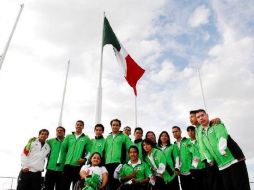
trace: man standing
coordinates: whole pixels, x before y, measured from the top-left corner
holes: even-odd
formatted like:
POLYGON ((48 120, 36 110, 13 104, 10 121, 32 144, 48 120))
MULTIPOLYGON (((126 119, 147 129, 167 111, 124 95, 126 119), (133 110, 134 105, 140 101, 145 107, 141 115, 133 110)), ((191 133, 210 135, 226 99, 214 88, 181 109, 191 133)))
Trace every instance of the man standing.
POLYGON ((191 145, 190 139, 188 139, 184 137, 182 139, 181 133, 181 129, 177 126, 173 126, 172 128, 172 132, 174 137, 176 140, 174 143, 173 148, 177 151, 173 151, 175 160, 175 167, 176 175, 180 175, 180 178, 182 190, 193 190, 193 184, 192 177, 190 173, 191 166, 192 162, 190 149, 191 145), (175 154, 176 152, 176 156, 175 154))
MULTIPOLYGON (((215 164, 211 165, 207 164, 207 160, 205 156, 204 155, 205 150, 202 150, 203 147, 202 144, 201 136, 202 132, 202 125, 199 124, 197 119, 196 117, 196 113, 199 111, 197 110, 194 110, 190 111, 190 123, 195 126, 195 136, 199 150, 201 161, 207 166, 203 169, 200 170, 205 170, 205 174, 204 172, 205 177, 203 178, 205 185, 206 188, 204 189, 211 190, 216 190, 218 189, 223 190, 223 186, 222 182, 217 165, 215 164)), ((220 124, 221 122, 220 118, 215 118, 209 121, 210 125, 220 124)))
POLYGON ((199 147, 196 138, 195 131, 195 127, 193 126, 188 126, 187 129, 188 136, 190 137, 191 145, 190 149, 192 160, 191 169, 190 171, 192 176, 193 186, 195 189, 196 190, 204 190, 208 189, 206 187, 205 179, 204 179, 206 174, 205 165, 205 163, 201 161, 201 156, 199 151, 199 147))
POLYGON ((139 154, 138 156, 140 160, 143 160, 142 149, 142 141, 143 131, 141 127, 136 127, 138 128, 135 128, 134 132, 134 136, 135 140, 134 141, 134 145, 137 146, 138 150, 139 150, 139 154))
POLYGON ((65 128, 61 126, 60 126, 56 128, 56 138, 52 138, 47 141, 51 149, 50 154, 48 160, 47 169, 45 177, 45 190, 54 190, 54 186, 55 188, 55 190, 61 190, 62 181, 63 165, 64 164, 59 164, 59 161, 61 146, 65 136, 65 128))
POLYGON ((75 183, 79 180, 79 173, 82 165, 86 162, 87 158, 86 156, 88 155, 90 151, 91 141, 88 136, 83 133, 84 126, 84 122, 82 120, 78 120, 75 127, 76 131, 69 135, 67 135, 62 144, 61 151, 60 160, 60 164, 64 164, 63 183, 63 190, 69 190, 71 184, 72 182, 74 187, 75 183))
POLYGON ((49 132, 47 129, 43 129, 39 131, 39 134, 38 138, 34 138, 30 139, 28 143, 25 147, 21 156, 21 164, 22 168, 19 175, 18 179, 18 183, 17 190, 39 190, 41 187, 41 174, 44 168, 45 163, 45 159, 48 155, 50 151, 50 147, 46 142, 47 137, 48 139, 49 132))
POLYGON ((118 180, 113 177, 114 172, 117 167, 120 163, 124 164, 126 160, 126 156, 128 148, 132 145, 132 143, 128 136, 119 131, 121 126, 121 121, 117 119, 113 119, 110 123, 112 131, 108 136, 106 139, 105 144, 104 154, 105 160, 105 165, 109 175, 108 188, 110 190, 116 190, 120 184, 118 180))
MULTIPOLYGON (((229 147, 233 146, 228 143, 228 135, 227 131, 225 127, 222 123, 214 125, 210 125, 208 114, 203 110, 201 109, 196 112, 196 117, 198 121, 202 126, 201 140, 202 142, 203 150, 205 150, 205 155, 209 164, 212 165, 216 162, 218 166, 221 175, 225 190, 250 190, 248 174, 245 162, 245 158, 241 151, 233 152, 229 147)), ((234 148, 239 148, 235 146, 234 148)))

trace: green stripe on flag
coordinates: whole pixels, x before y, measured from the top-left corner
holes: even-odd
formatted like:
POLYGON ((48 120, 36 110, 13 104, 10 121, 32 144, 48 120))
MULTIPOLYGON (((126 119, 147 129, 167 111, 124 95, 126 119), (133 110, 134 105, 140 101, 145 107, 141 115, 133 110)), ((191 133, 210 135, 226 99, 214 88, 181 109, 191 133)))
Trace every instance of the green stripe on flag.
POLYGON ((115 47, 119 52, 121 48, 121 47, 119 42, 109 23, 106 17, 104 17, 104 22, 103 35, 102 46, 106 45, 107 44, 112 44, 114 48, 115 47))

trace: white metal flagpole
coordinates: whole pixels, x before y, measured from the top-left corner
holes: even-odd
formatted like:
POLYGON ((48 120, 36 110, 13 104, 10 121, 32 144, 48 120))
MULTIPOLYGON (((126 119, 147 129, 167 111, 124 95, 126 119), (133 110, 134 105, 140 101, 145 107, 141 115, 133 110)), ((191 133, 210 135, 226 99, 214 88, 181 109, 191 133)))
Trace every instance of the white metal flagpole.
POLYGON ((201 90, 203 100, 204 108, 206 111, 207 112, 208 112, 207 108, 204 94, 203 85, 200 72, 198 65, 196 66, 197 68, 197 70, 199 78, 201 90))
POLYGON ((135 127, 137 127, 137 96, 135 96, 135 127))
POLYGON ((18 22, 24 6, 24 4, 21 4, 20 6, 20 10, 17 17, 13 27, 10 35, 6 45, 3 53, 0 57, 0 71, 2 66, 2 65, 6 55, 8 49, 13 35, 18 22))
POLYGON ((102 80, 101 82, 102 78, 102 61, 103 53, 103 49, 102 47, 101 54, 100 68, 99 73, 99 81, 97 91, 97 96, 96 109, 96 113, 95 122, 96 124, 101 123, 102 107, 102 80))
POLYGON ((62 116, 63 112, 64 102, 65 98, 66 90, 67 83, 69 70, 70 64, 70 59, 67 64, 67 70, 66 75, 64 88, 63 93, 62 101, 60 115, 59 119, 58 126, 62 126, 62 116))
MULTIPOLYGON (((102 70, 103 64, 102 66, 103 60, 103 46, 102 44, 101 51, 100 65, 99 72, 99 81, 97 91, 97 96, 96 109, 95 124, 101 123, 102 107, 102 70)), ((103 40, 103 31, 102 32, 102 42, 103 40)), ((104 14, 103 21, 105 17, 105 11, 104 14)), ((103 25, 103 29, 104 31, 104 23, 103 25)))

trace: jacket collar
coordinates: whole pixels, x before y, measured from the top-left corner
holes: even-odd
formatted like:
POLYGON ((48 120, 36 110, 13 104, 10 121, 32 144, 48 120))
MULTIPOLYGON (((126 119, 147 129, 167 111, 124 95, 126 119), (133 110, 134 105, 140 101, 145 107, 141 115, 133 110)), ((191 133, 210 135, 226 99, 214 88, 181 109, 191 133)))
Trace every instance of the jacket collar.
POLYGON ((135 142, 133 143, 137 143, 136 144, 143 141, 142 139, 138 139, 133 141, 135 142))
MULTIPOLYGON (((81 136, 85 136, 85 134, 83 132, 80 136, 81 138, 81 136)), ((75 132, 72 132, 73 135, 76 135, 75 132)))
MULTIPOLYGON (((184 141, 188 138, 185 137, 182 137, 180 143, 183 141, 184 141)), ((174 144, 177 144, 177 141, 175 141, 174 144)))
MULTIPOLYGON (((139 158, 138 161, 136 164, 137 165, 141 164, 141 160, 139 158)), ((129 160, 128 163, 128 165, 132 165, 131 160, 129 160)))
POLYGON ((105 137, 101 136, 95 136, 95 139, 103 139, 105 137))
MULTIPOLYGON (((117 135, 123 133, 123 131, 119 131, 119 132, 114 135, 117 135)), ((112 135, 113 135, 111 131, 109 134, 112 135)))

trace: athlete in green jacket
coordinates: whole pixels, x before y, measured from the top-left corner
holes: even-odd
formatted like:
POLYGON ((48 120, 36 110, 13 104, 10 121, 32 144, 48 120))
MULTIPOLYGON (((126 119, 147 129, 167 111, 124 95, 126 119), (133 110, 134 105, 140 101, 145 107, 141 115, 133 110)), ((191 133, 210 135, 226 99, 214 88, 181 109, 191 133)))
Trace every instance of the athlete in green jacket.
POLYGON ((86 162, 87 158, 86 156, 89 155, 91 143, 91 141, 88 136, 83 133, 84 126, 84 122, 82 120, 78 120, 76 123, 76 131, 69 135, 67 135, 62 144, 61 150, 60 161, 61 164, 64 163, 63 187, 63 190, 69 190, 71 182, 72 182, 74 187, 75 183, 79 180, 79 172, 82 165, 86 162))
POLYGON ((126 190, 130 189, 135 190, 145 190, 147 187, 149 180, 152 175, 152 173, 148 164, 139 159, 138 156, 139 151, 137 147, 135 145, 131 145, 128 151, 129 158, 131 159, 127 162, 129 163, 124 164, 120 170, 119 179, 123 184, 121 187, 121 190, 126 190))
POLYGON ((90 154, 91 152, 91 155, 95 152, 101 153, 99 154, 102 156, 105 144, 105 138, 103 136, 104 130, 104 126, 101 124, 96 124, 94 128, 95 136, 95 138, 91 140, 92 142, 91 149, 90 154))
POLYGON ((139 150, 139 154, 138 156, 140 160, 143 160, 142 149, 142 143, 143 129, 139 127, 135 128, 134 132, 134 136, 135 140, 134 141, 134 145, 137 146, 138 150, 139 150))
POLYGON ((192 161, 191 152, 190 153, 191 144, 190 139, 188 139, 184 137, 182 139, 181 133, 181 129, 177 126, 173 126, 172 128, 172 132, 174 137, 176 140, 174 144, 174 149, 176 149, 177 150, 172 152, 177 153, 173 156, 177 159, 175 161, 176 165, 175 166, 176 174, 181 176, 180 177, 182 190, 190 190, 194 189, 193 186, 193 182, 192 177, 190 174, 191 165, 192 161))
MULTIPOLYGON (((196 140, 195 144, 197 144, 199 150, 200 156, 200 160, 207 166, 203 169, 197 170, 194 171, 193 169, 192 173, 194 172, 196 176, 196 177, 193 178, 199 178, 198 182, 199 181, 203 181, 204 182, 199 182, 199 184, 204 184, 206 190, 214 190, 221 189, 223 185, 220 176, 218 168, 216 165, 211 165, 207 164, 207 161, 204 155, 205 150, 202 150, 204 146, 202 146, 202 142, 201 137, 203 127, 198 122, 196 116, 196 114, 198 110, 193 110, 191 111, 190 112, 190 122, 194 127, 195 125, 195 138, 196 140)), ((210 125, 218 124, 222 123, 221 122, 220 118, 215 118, 211 120, 210 121, 210 125)))
POLYGON ((48 140, 47 141, 50 147, 50 151, 51 150, 48 158, 47 169, 45 177, 45 189, 48 190, 54 190, 54 186, 56 190, 61 190, 62 180, 63 164, 59 164, 59 161, 61 146, 64 139, 65 133, 65 128, 64 128, 61 126, 60 126, 56 128, 56 138, 52 138, 48 140))
POLYGON ((105 165, 109 175, 108 189, 113 190, 117 189, 120 184, 118 180, 114 179, 113 175, 116 168, 120 163, 125 163, 128 149, 132 144, 132 143, 128 136, 119 131, 121 126, 121 121, 117 119, 113 119, 110 123, 112 131, 107 137, 105 143, 104 153, 103 156, 105 160, 105 165))
POLYGON ((153 184, 155 189, 167 189, 166 183, 167 184, 170 182, 171 178, 171 177, 166 169, 167 162, 164 153, 159 149, 155 147, 154 146, 154 142, 150 139, 146 138, 148 139, 144 139, 143 143, 142 143, 145 154, 144 153, 144 158, 145 162, 147 162, 151 168, 153 173, 153 178, 152 182, 154 181, 155 183, 153 184))
MULTIPOLYGON (((197 120, 203 126, 202 133, 202 144, 204 147, 205 155, 210 165, 216 162, 219 168, 221 176, 223 181, 224 187, 227 190, 231 189, 236 190, 240 189, 243 190, 250 190, 248 174, 247 169, 245 163, 245 157, 241 158, 236 155, 234 156, 229 148, 230 144, 228 142, 229 137, 227 131, 225 127, 222 123, 220 124, 210 126, 209 118, 207 113, 203 110, 199 110, 196 114, 197 120)), ((234 148, 237 148, 235 143, 234 148)))
POLYGON ((207 188, 206 179, 205 181, 206 173, 205 162, 201 160, 201 156, 198 142, 197 142, 195 133, 196 131, 194 126, 188 126, 187 129, 188 136, 190 137, 191 145, 190 149, 192 160, 191 169, 190 171, 192 176, 193 184, 194 188, 198 190, 206 190, 207 188))
POLYGON ((178 190, 180 189, 179 185, 178 178, 175 174, 174 169, 175 164, 175 160, 174 156, 173 151, 176 151, 170 141, 170 137, 167 131, 162 131, 159 136, 158 143, 158 148, 162 150, 166 158, 167 163, 166 168, 170 176, 170 179, 167 185, 167 188, 170 189, 178 190))

